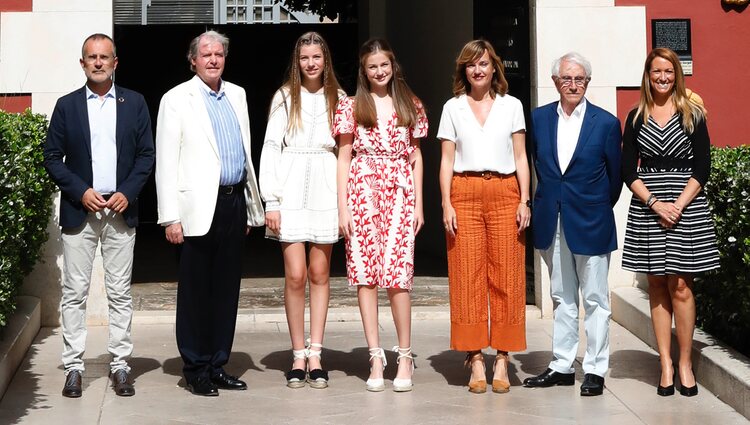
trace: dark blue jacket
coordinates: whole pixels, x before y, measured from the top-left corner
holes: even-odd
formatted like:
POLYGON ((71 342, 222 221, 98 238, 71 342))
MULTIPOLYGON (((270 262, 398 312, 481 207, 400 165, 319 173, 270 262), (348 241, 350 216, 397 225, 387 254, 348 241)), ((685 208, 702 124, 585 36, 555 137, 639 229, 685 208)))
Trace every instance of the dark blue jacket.
POLYGON ((533 160, 538 180, 537 190, 534 196, 532 218, 534 248, 547 250, 553 242, 559 213, 567 244, 574 254, 585 255, 602 255, 617 249, 615 220, 612 208, 618 200, 623 184, 620 177, 621 163, 621 127, 618 119, 606 111, 588 102, 586 108, 578 142, 571 161, 563 175, 559 164, 557 144, 558 101, 536 108, 532 113, 530 134, 533 160))
MULTIPOLYGON (((93 179, 90 132, 85 86, 58 99, 51 118, 44 153, 44 165, 53 180, 61 189, 60 216, 59 223, 62 228, 74 228, 80 226, 85 220, 87 213, 81 202, 84 192, 93 186, 93 179)), ((128 200, 129 206, 122 214, 128 226, 135 227, 138 222, 138 207, 137 198, 152 170, 154 162, 154 147, 149 112, 142 94, 115 85, 116 117, 116 139, 117 161, 116 179, 117 191, 122 193, 128 200)))

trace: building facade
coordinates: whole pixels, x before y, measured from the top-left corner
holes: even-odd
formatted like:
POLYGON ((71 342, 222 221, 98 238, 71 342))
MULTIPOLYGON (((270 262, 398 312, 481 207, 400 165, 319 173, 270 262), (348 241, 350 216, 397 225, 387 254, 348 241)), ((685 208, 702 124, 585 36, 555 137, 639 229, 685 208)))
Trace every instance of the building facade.
MULTIPOLYGON (((442 104, 451 96, 450 83, 456 55, 466 41, 478 36, 487 36, 504 56, 509 73, 514 73, 510 93, 527 100, 527 109, 558 99, 549 71, 553 59, 573 49, 592 60, 593 76, 586 97, 623 119, 637 99, 644 58, 652 46, 654 20, 689 20, 692 74, 687 77, 687 85, 704 99, 709 113, 712 143, 719 146, 734 146, 748 143, 750 120, 746 119, 750 85, 744 83, 750 61, 750 11, 718 0, 687 2, 680 0, 525 0, 501 2, 482 0, 359 0, 359 41, 378 35, 392 41, 410 83, 426 104, 433 129, 424 144, 427 227, 423 239, 438 248, 444 245, 438 212, 440 203, 436 187, 439 152, 434 137, 442 104)), ((50 114, 57 98, 83 84, 78 58, 81 40, 95 31, 112 34, 115 24, 175 24, 187 21, 206 24, 319 22, 316 16, 292 13, 270 0, 113 0, 3 0, 0 4, 0 109, 20 111, 30 106, 34 112, 50 114)), ((50 238, 42 262, 28 278, 22 292, 42 299, 42 325, 57 325, 61 266, 60 234, 55 216, 49 226, 50 238)), ((88 316, 91 323, 105 323, 107 315, 100 258, 95 269, 88 316)), ((551 313, 547 273, 537 256, 534 262, 535 278, 534 301, 546 316, 551 313)), ((620 270, 619 252, 615 252, 609 277, 612 285, 634 285, 634 274, 620 270)), ((616 208, 621 246, 630 194, 625 190, 616 208)), ((148 51, 148 55, 158 55, 159 45, 148 51)))

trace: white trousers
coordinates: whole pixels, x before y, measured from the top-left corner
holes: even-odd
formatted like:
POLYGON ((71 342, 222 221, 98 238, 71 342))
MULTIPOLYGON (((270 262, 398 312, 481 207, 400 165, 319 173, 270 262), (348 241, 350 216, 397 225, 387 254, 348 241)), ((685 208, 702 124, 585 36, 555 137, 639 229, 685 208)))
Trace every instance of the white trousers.
POLYGON ((584 322, 587 344, 583 365, 583 373, 589 373, 604 377, 608 369, 609 359, 609 322, 611 315, 608 286, 609 254, 590 256, 573 254, 568 247, 559 219, 553 244, 547 249, 540 252, 549 270, 551 285, 551 295, 554 305, 553 336, 553 361, 549 364, 549 368, 560 373, 574 373, 573 363, 578 350, 579 338, 578 316, 579 312, 579 289, 583 298, 585 314, 584 322))
POLYGON ((62 359, 66 374, 72 370, 84 371, 83 357, 87 333, 86 324, 86 305, 90 284, 94 259, 97 247, 100 241, 104 270, 105 289, 107 293, 109 312, 109 337, 108 350, 113 356, 110 366, 112 372, 122 369, 129 371, 127 360, 132 353, 133 347, 130 335, 132 316, 132 300, 130 289, 135 238, 135 228, 128 227, 122 216, 108 209, 95 213, 89 213, 86 220, 80 227, 63 229, 62 234, 64 265, 62 286, 61 311, 62 332, 64 345, 62 359))

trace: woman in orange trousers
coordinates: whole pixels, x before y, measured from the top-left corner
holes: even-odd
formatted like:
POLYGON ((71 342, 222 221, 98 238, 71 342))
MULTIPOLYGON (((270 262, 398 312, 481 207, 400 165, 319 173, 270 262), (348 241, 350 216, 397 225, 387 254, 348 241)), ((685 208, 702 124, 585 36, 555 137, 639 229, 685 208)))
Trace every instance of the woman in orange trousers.
POLYGON ((508 393, 510 386, 508 372, 509 352, 526 350, 525 325, 525 245, 524 230, 529 224, 531 215, 529 191, 530 173, 525 148, 525 122, 521 102, 507 93, 508 87, 502 63, 489 42, 482 40, 474 40, 466 44, 458 57, 453 86, 454 97, 444 104, 438 135, 442 142, 440 181, 447 245, 451 319, 451 348, 467 352, 466 365, 472 367, 468 390, 474 393, 484 393, 487 387, 482 349, 489 346, 498 350, 494 363, 493 392, 508 393))

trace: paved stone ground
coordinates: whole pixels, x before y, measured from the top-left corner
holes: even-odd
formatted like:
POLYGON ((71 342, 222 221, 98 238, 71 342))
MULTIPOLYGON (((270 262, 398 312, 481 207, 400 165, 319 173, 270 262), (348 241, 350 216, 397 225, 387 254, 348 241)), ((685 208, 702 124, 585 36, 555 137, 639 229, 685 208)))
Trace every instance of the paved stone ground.
MULTIPOLYGON (((243 309, 272 308, 283 308, 283 298, 284 278, 250 278, 242 280, 240 294, 239 306, 243 309)), ((139 283, 132 286, 133 303, 135 311, 144 311, 175 310, 177 282, 159 282, 157 283, 139 283)), ((425 277, 421 276, 415 278, 412 294, 412 305, 417 306, 447 306, 449 301, 447 277, 425 277)), ((330 308, 357 306, 356 290, 348 286, 344 277, 335 277, 331 279, 330 308)), ((380 291, 380 305, 387 305, 388 301, 384 291, 380 291)))
MULTIPOLYGON (((280 309, 255 309, 239 316, 233 354, 227 367, 229 373, 239 375, 249 383, 249 390, 240 392, 222 391, 218 398, 201 398, 187 392, 180 374, 182 365, 174 341, 173 312, 138 312, 133 327, 135 350, 131 364, 138 394, 130 398, 116 397, 108 381, 107 327, 90 327, 82 399, 65 399, 60 393, 64 379, 60 364, 61 339, 58 328, 42 328, 0 403, 0 424, 140 424, 338 424, 524 424, 651 424, 718 425, 747 424, 747 420, 700 386, 698 397, 657 397, 655 389, 658 378, 658 355, 641 341, 614 322, 611 329, 611 366, 603 396, 583 398, 578 395, 581 377, 579 354, 576 386, 541 389, 521 388, 522 380, 543 370, 550 359, 551 321, 539 318, 539 311, 532 306, 527 309, 528 350, 512 355, 510 394, 473 394, 466 392, 467 371, 462 368, 463 353, 448 350, 449 322, 445 307, 415 307, 412 342, 417 358, 414 392, 398 394, 391 391, 390 382, 395 374, 395 353, 388 352, 387 389, 381 393, 368 393, 364 387, 368 372, 367 353, 356 307, 343 307, 330 311, 323 355, 324 365, 330 370, 331 384, 327 390, 285 388, 284 373, 291 363, 288 332, 280 309)), ((381 341, 389 349, 397 339, 386 309, 381 310, 381 341)))

